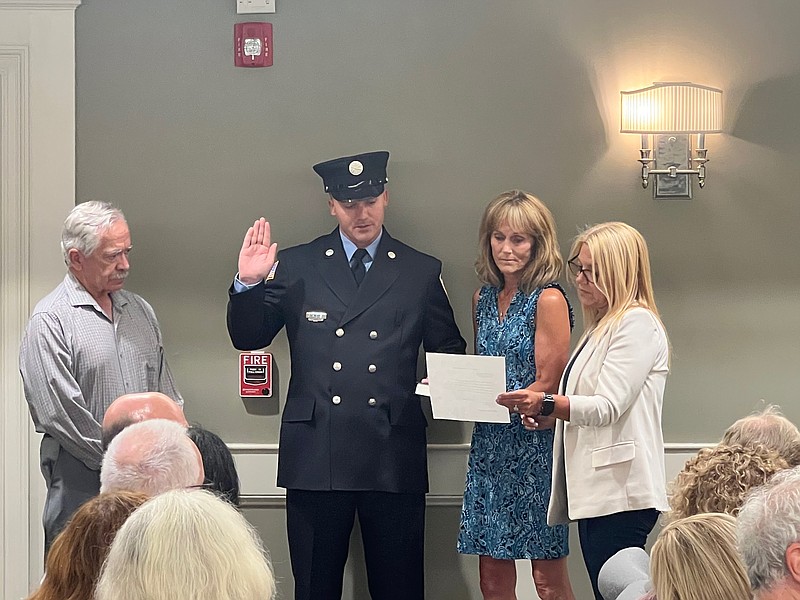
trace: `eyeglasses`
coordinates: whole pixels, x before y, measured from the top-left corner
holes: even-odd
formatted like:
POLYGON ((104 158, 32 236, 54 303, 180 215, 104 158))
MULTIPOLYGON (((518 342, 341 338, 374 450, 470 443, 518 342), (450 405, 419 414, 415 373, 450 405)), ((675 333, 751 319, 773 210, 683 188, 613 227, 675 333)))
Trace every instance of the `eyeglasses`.
POLYGON ((577 278, 582 273, 588 283, 594 283, 593 274, 591 269, 584 268, 582 264, 576 261, 577 256, 569 260, 567 264, 572 274, 577 278))
POLYGON ((212 482, 203 482, 205 483, 186 486, 185 490, 186 489, 190 489, 188 490, 195 489, 214 490, 214 486, 212 482))

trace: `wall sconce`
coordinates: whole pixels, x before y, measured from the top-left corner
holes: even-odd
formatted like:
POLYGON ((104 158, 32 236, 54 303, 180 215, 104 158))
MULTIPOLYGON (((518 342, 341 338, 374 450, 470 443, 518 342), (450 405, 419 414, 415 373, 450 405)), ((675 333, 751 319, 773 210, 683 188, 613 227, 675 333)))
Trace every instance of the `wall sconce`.
POLYGON ((641 133, 641 145, 639 161, 642 165, 642 187, 647 188, 650 174, 654 175, 655 184, 653 188, 655 198, 691 198, 691 175, 697 175, 699 187, 703 187, 705 183, 705 164, 708 160, 705 145, 705 133, 720 133, 722 129, 722 90, 686 82, 655 82, 653 86, 633 91, 621 92, 621 133, 641 133), (693 150, 691 137, 696 134, 696 142, 693 150))

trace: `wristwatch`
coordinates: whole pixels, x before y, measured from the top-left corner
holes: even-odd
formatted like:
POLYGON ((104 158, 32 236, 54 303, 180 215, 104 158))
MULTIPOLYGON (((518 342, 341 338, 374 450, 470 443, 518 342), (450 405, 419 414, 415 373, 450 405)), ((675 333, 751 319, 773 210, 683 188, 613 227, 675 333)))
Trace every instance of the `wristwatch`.
POLYGON ((552 414, 555 408, 555 401, 553 395, 548 393, 545 393, 542 400, 539 415, 544 416, 548 416, 552 414))

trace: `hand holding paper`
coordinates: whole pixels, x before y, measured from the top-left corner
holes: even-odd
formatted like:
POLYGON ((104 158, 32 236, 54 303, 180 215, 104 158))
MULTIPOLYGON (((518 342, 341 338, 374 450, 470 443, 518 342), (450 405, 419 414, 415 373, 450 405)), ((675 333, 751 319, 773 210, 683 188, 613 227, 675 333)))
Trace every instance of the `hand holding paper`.
POLYGON ((505 357, 442 354, 438 353, 426 353, 432 410, 435 419, 500 423, 510 423, 508 410, 497 404, 495 400, 499 394, 505 392, 505 357))

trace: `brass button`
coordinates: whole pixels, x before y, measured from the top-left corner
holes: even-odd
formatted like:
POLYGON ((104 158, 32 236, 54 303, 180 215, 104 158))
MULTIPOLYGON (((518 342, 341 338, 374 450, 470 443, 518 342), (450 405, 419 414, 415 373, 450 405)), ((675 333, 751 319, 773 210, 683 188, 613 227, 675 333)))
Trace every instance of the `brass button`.
POLYGON ((370 398, 368 401, 369 406, 375 406, 377 403, 376 399, 374 398, 370 398))
POLYGON ((372 364, 370 364, 368 368, 369 372, 371 373, 375 373, 377 369, 376 365, 372 364))
POLYGON ((332 403, 336 405, 337 405, 341 403, 341 397, 337 395, 336 395, 332 397, 332 403))
POLYGON ((344 336, 345 332, 344 329, 340 328, 339 328, 337 330, 336 328, 335 334, 337 337, 341 337, 344 336))
POLYGON ((337 361, 333 363, 333 370, 336 371, 340 371, 342 367, 341 363, 337 361))
POLYGON ((373 340, 378 338, 378 332, 374 330, 372 330, 369 335, 370 339, 374 339, 373 340))

